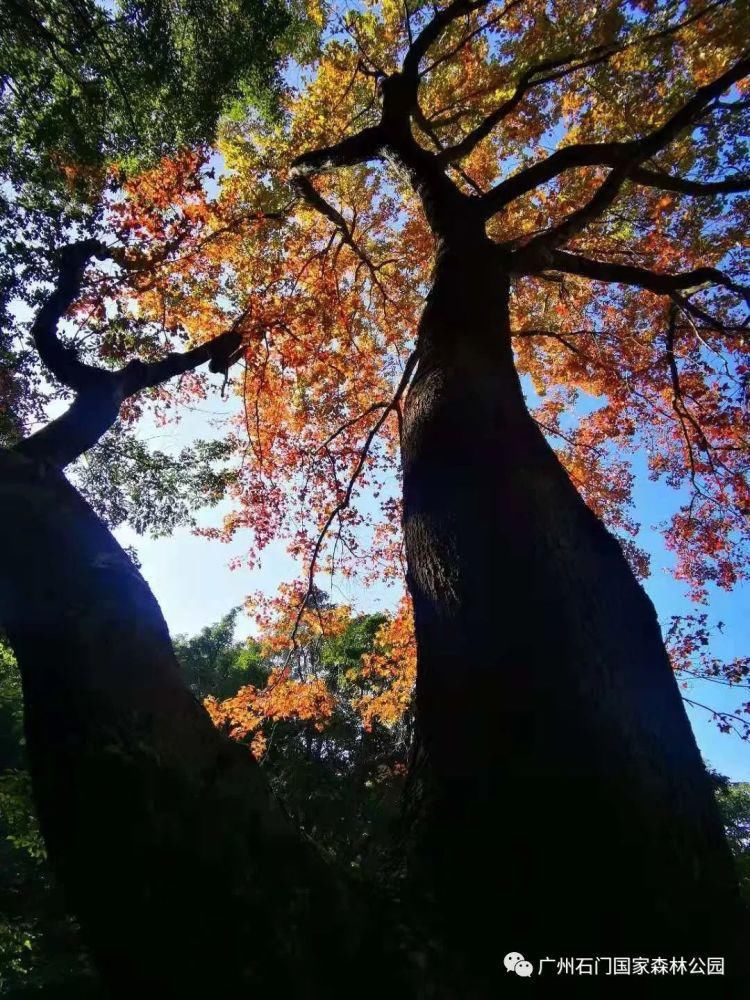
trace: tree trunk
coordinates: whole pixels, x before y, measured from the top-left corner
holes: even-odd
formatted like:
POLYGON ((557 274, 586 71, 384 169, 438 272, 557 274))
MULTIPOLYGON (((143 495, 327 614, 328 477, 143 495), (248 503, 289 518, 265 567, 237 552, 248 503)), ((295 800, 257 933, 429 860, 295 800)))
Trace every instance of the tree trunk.
MULTIPOLYGON (((263 775, 246 749, 223 738, 182 682, 164 621, 153 595, 121 548, 59 472, 17 454, 0 454, 0 619, 18 659, 23 678, 27 748, 41 824, 49 854, 112 996, 202 997, 251 996, 259 989, 288 998, 339 997, 360 963, 382 954, 377 930, 366 923, 357 887, 336 876, 311 844, 299 835, 268 791, 263 775)), ((396 964, 379 959, 374 973, 378 983, 396 964)))
POLYGON ((464 954, 462 996, 494 996, 510 983, 501 958, 513 949, 535 958, 570 955, 726 955, 729 971, 740 975, 735 947, 741 919, 735 877, 708 781, 662 641, 655 611, 614 540, 580 497, 527 410, 513 361, 508 318, 508 282, 486 244, 477 243, 440 253, 420 330, 420 364, 405 406, 403 440, 405 538, 418 646, 417 717, 421 743, 412 774, 416 830, 409 864, 412 876, 464 954))

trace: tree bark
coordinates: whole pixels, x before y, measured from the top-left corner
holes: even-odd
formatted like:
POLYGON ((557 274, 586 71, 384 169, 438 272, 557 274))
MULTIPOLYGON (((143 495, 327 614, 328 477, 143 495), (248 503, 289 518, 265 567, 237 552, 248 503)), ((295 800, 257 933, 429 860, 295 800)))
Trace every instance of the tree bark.
POLYGON ((216 997, 253 995, 255 989, 294 999, 341 996, 362 961, 382 986, 399 966, 397 959, 383 960, 381 942, 388 929, 371 895, 366 919, 359 887, 337 875, 312 845, 293 828, 246 749, 223 738, 182 682, 159 605, 125 553, 59 471, 18 454, 0 453, 0 620, 17 655, 23 678, 27 748, 41 825, 51 859, 112 997, 216 997))
POLYGON ((405 538, 418 648, 417 720, 421 744, 410 774, 415 827, 408 864, 416 895, 426 901, 462 956, 448 973, 464 983, 461 996, 496 996, 510 984, 501 957, 513 949, 536 958, 569 955, 726 955, 730 975, 742 976, 736 942, 743 922, 732 864, 703 766, 663 643, 654 607, 633 575, 618 544, 582 500, 527 410, 512 355, 508 316, 509 283, 487 242, 441 249, 419 334, 420 363, 405 406, 402 440, 405 538))

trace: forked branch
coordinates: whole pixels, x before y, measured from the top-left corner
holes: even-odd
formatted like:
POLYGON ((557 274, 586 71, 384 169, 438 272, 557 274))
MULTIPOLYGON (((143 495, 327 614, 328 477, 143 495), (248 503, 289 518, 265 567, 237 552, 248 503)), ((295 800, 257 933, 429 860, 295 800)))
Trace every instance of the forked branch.
POLYGON ((154 387, 209 362, 211 371, 225 371, 242 355, 242 335, 238 327, 244 314, 224 333, 183 353, 171 353, 156 362, 131 361, 119 370, 113 371, 82 363, 75 350, 64 345, 58 335, 59 324, 80 293, 86 266, 92 258, 105 259, 113 257, 113 252, 98 240, 90 239, 66 246, 60 251, 57 282, 32 323, 31 332, 41 360, 53 376, 76 393, 72 406, 58 418, 17 445, 18 452, 61 468, 69 464, 95 444, 116 421, 123 401, 141 390, 154 387))
MULTIPOLYGON (((443 151, 441 162, 453 162, 468 155, 505 118, 512 113, 529 91, 536 87, 559 80, 577 71, 601 64, 615 55, 637 46, 664 39, 675 34, 696 21, 701 19, 720 4, 715 1, 676 23, 660 30, 651 32, 631 40, 598 45, 585 52, 570 52, 564 55, 542 61, 531 66, 522 73, 512 95, 482 121, 457 144, 443 151)), ((497 17, 491 19, 489 23, 494 23, 515 6, 515 3, 509 3, 497 17)), ((439 59, 428 70, 439 64, 439 59)))

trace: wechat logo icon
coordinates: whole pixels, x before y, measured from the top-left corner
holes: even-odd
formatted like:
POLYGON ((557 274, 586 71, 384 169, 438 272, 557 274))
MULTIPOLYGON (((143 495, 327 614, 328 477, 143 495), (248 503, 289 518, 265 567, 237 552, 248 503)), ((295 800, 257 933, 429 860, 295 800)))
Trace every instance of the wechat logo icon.
POLYGON ((509 952, 504 958, 504 965, 507 972, 513 972, 522 977, 530 977, 533 972, 533 966, 531 962, 525 960, 522 954, 517 952, 509 952))

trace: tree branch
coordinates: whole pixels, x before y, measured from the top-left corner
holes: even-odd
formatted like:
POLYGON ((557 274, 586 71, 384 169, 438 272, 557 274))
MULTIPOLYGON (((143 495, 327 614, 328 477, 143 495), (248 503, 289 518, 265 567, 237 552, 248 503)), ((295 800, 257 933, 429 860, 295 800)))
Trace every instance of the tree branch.
POLYGON ((697 319, 704 323, 708 327, 723 333, 736 332, 746 332, 747 323, 745 328, 738 328, 728 326, 705 310, 697 306, 686 297, 677 292, 673 292, 670 297, 675 304, 679 306, 686 318, 692 320, 697 319))
POLYGON ((419 75, 419 64, 429 49, 431 45, 435 43, 446 28, 456 20, 488 5, 491 0, 454 0, 449 5, 438 12, 434 16, 416 37, 408 49, 402 65, 402 75, 416 85, 419 75))
POLYGON ((79 360, 75 351, 62 345, 57 334, 57 327, 62 317, 79 295, 86 265, 93 255, 103 260, 113 255, 99 240, 91 239, 65 246, 59 253, 60 263, 57 283, 39 311, 31 327, 34 342, 43 363, 58 380, 77 394, 66 412, 18 444, 14 450, 62 469, 95 444, 117 420, 122 401, 144 389, 153 387, 209 361, 212 372, 225 371, 242 355, 242 336, 238 328, 246 313, 241 314, 230 329, 216 337, 183 353, 171 353, 161 360, 149 363, 134 359, 118 371, 112 371, 85 364, 79 360))
POLYGON ((512 0, 496 14, 461 38, 461 39, 453 48, 437 57, 418 75, 425 77, 443 63, 453 58, 461 51, 476 37, 497 24, 515 7, 519 6, 524 0, 512 0))
POLYGON ((65 347, 58 338, 57 329, 60 321, 79 295, 86 266, 92 257, 103 259, 109 256, 109 250, 97 239, 89 239, 65 246, 59 251, 59 265, 57 281, 53 290, 41 307, 31 327, 31 333, 35 346, 44 365, 57 380, 67 387, 78 391, 89 387, 105 373, 79 361, 75 351, 65 347))
POLYGON ((371 126, 331 146, 311 151, 296 158, 291 165, 290 177, 293 181, 297 178, 306 177, 345 166, 350 166, 376 158, 379 154, 384 142, 383 129, 379 126, 371 126))
POLYGON ((306 591, 298 609, 290 636, 291 647, 285 665, 287 666, 296 642, 296 637, 306 605, 315 589, 314 581, 317 563, 325 539, 334 521, 338 517, 349 507, 355 486, 364 468, 373 442, 391 412, 397 411, 402 397, 408 387, 418 359, 418 351, 415 349, 408 359, 398 385, 390 402, 382 406, 383 411, 368 433, 359 454, 357 462, 349 480, 343 497, 331 510, 320 531, 314 545, 309 565, 306 591))
POLYGON ((355 240, 352 232, 345 218, 317 191, 309 177, 302 175, 297 175, 293 182, 294 186, 308 203, 336 226, 342 236, 344 242, 368 269, 372 280, 386 301, 391 300, 377 275, 375 266, 372 260, 361 248, 355 240))
MULTIPOLYGON (((439 154, 443 152, 444 148, 433 126, 424 113, 417 98, 414 104, 413 111, 414 122, 423 133, 428 137, 435 147, 439 154)), ((461 167, 454 164, 453 168, 464 181, 469 186, 474 190, 477 195, 481 197, 485 193, 481 186, 461 167)), ((440 161, 440 155, 436 158, 440 161)))
POLYGON ((551 180, 568 169, 587 166, 604 166, 615 167, 624 161, 632 144, 622 142, 578 144, 564 147, 543 160, 522 170, 503 181, 487 192, 481 201, 482 214, 488 218, 522 195, 551 180))
POLYGON ((670 306, 668 325, 665 341, 665 354, 669 370, 672 387, 672 407, 678 419, 685 444, 687 458, 690 470, 690 478, 694 489, 698 490, 697 473, 692 443, 687 424, 691 425, 697 431, 699 444, 705 445, 705 437, 702 430, 689 412, 684 400, 677 364, 674 352, 674 339, 676 327, 676 308, 670 306))
POLYGON ((665 274, 630 265, 592 260, 580 255, 554 250, 546 250, 540 259, 534 254, 527 258, 525 249, 515 253, 511 259, 511 268, 514 274, 532 274, 548 269, 576 275, 599 281, 632 285, 660 294, 671 295, 677 292, 695 291, 708 286, 720 286, 740 295, 750 307, 750 288, 736 282, 719 269, 707 266, 673 274, 665 274))
POLYGON ((211 371, 225 371, 242 353, 242 336, 237 330, 232 329, 185 353, 172 353, 157 362, 145 363, 139 360, 132 361, 121 370, 112 372, 94 368, 88 369, 100 376, 78 391, 73 402, 67 411, 44 427, 19 443, 14 450, 19 453, 62 469, 96 444, 118 419, 121 404, 127 398, 144 389, 157 386, 180 374, 193 370, 209 360, 211 371))
POLYGON ((531 254, 551 248, 556 248, 563 245, 580 232, 591 222, 602 215, 617 197, 629 173, 629 166, 625 164, 613 169, 588 202, 579 209, 573 212, 559 224, 532 238, 523 250, 531 254))
POLYGON ((455 145, 444 149, 439 155, 439 161, 446 164, 468 156, 478 144, 491 133, 494 128, 515 109, 529 90, 562 77, 578 70, 603 62, 620 48, 607 45, 601 53, 594 49, 588 58, 577 56, 573 54, 556 59, 546 60, 528 68, 521 76, 513 94, 455 145), (538 73, 565 66, 574 62, 574 64, 536 80, 534 78, 538 73))
MULTIPOLYGON (((750 57, 744 57, 711 83, 699 88, 689 100, 661 126, 640 139, 623 142, 581 144, 564 147, 542 161, 523 170, 502 182, 486 194, 482 200, 483 215, 487 218, 521 195, 554 178, 567 169, 585 166, 606 166, 616 171, 620 184, 645 161, 661 150, 689 126, 712 100, 733 85, 750 74, 750 57)), ((597 203, 597 211, 601 213, 617 193, 614 179, 604 195, 597 203)))
POLYGON ((708 197, 718 194, 729 194, 750 191, 750 175, 737 175, 718 181, 709 181, 705 182, 671 175, 664 172, 639 167, 631 171, 628 180, 639 185, 699 197, 708 197))
POLYGON ((700 708, 710 713, 722 732, 734 731, 739 738, 746 741, 750 740, 750 722, 734 713, 718 710, 683 696, 683 701, 687 704, 694 707, 700 708))

